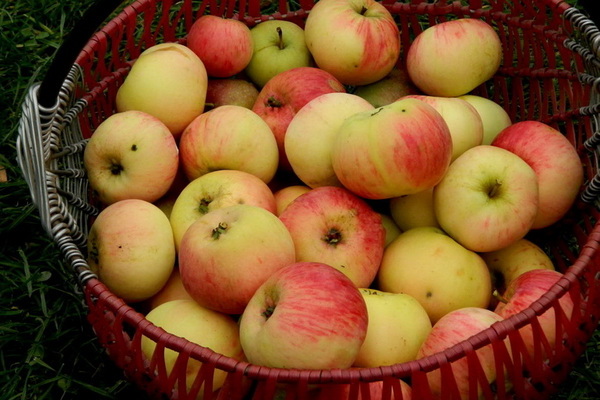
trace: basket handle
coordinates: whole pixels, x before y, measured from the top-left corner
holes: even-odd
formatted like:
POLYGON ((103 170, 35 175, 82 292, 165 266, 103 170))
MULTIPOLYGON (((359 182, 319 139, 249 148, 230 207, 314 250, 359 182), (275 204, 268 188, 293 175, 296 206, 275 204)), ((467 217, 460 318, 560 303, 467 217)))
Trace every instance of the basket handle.
POLYGON ((66 37, 63 43, 59 48, 43 80, 40 85, 38 93, 38 101, 41 106, 48 108, 55 106, 61 87, 81 50, 98 28, 124 0, 96 0, 85 12, 82 17, 76 24, 73 29, 66 37))

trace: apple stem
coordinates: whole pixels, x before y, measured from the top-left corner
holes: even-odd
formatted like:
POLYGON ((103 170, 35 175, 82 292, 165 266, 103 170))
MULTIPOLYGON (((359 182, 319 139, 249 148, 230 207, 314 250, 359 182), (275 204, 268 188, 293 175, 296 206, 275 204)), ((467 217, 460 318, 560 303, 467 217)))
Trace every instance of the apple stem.
POLYGON ((278 46, 280 50, 284 49, 285 47, 283 41, 283 33, 282 29, 278 26, 276 29, 278 36, 278 46))
POLYGON ((491 187, 488 192, 488 196, 491 198, 495 198, 498 193, 502 185, 502 183, 497 180, 496 181, 491 187))
POLYGON ((495 298, 500 302, 505 304, 508 303, 509 300, 504 296, 496 289, 495 289, 492 294, 494 298, 495 298))
POLYGON ((265 319, 267 319, 274 313, 275 307, 273 306, 268 306, 265 310, 261 315, 265 317, 265 319))
POLYGON ((112 175, 118 175, 124 170, 123 166, 117 163, 112 163, 110 167, 110 171, 112 175))
POLYGON ((212 230, 212 236, 211 234, 212 239, 217 240, 220 238, 221 234, 225 233, 228 227, 228 226, 226 223, 222 222, 220 222, 217 227, 212 230))
POLYGON ((203 215, 208 213, 209 211, 209 206, 212 200, 210 199, 205 198, 201 199, 199 204, 198 211, 203 215))
POLYGON ((365 14, 368 9, 364 6, 361 7, 360 15, 365 15, 365 14))
POLYGON ((281 101, 280 101, 273 96, 270 96, 267 100, 267 106, 269 107, 278 108, 282 106, 282 105, 281 101))

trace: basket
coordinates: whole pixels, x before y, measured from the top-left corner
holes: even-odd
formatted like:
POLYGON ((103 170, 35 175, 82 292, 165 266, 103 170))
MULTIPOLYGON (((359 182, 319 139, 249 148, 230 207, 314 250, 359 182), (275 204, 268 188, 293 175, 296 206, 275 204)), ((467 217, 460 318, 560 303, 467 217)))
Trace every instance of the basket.
POLYGON ((515 121, 529 119, 542 121, 560 130, 578 150, 586 178, 575 206, 559 223, 531 234, 531 239, 544 248, 564 275, 549 292, 527 309, 438 354, 415 361, 383 367, 328 370, 293 370, 268 368, 237 361, 170 334, 148 322, 143 314, 109 291, 87 267, 85 249, 87 231, 99 208, 88 187, 81 154, 94 129, 115 111, 115 95, 133 62, 146 47, 165 41, 185 43, 185 36, 195 18, 206 13, 240 19, 250 27, 269 19, 290 20, 302 26, 314 3, 309 0, 269 2, 254 0, 139 0, 120 6, 121 1, 106 0, 93 5, 59 51, 44 81, 32 86, 24 103, 18 140, 18 161, 40 213, 43 228, 55 241, 82 286, 88 310, 88 320, 110 357, 128 378, 154 398, 193 399, 235 399, 308 398, 316 387, 334 388, 345 384, 346 391, 322 393, 322 398, 370 399, 369 382, 382 382, 382 399, 401 399, 400 380, 410 383, 414 399, 433 399, 426 376, 435 369, 441 373, 443 399, 460 399, 452 362, 467 359, 471 399, 544 399, 556 392, 597 327, 600 314, 600 233, 598 200, 600 181, 598 173, 600 53, 600 33, 592 21, 562 0, 471 0, 467 1, 381 0, 396 18, 405 55, 412 39, 427 26, 457 18, 481 18, 496 28, 505 48, 504 60, 496 76, 472 92, 500 103, 515 121), (496 381, 489 385, 474 350, 488 345, 492 347, 497 373, 496 381), (552 307, 556 314, 557 342, 549 342, 541 330, 538 316, 552 307), (536 345, 533 356, 526 352, 518 329, 528 324, 533 328, 536 345), (194 358, 203 364, 190 391, 186 390, 186 365, 194 358), (140 349, 143 336, 158 342, 152 359, 145 358, 140 349), (169 375, 165 369, 164 349, 178 351, 177 363, 169 375), (228 374, 222 390, 212 393, 212 377, 218 369, 228 374), (571 295, 576 305, 568 319, 558 300, 571 295))

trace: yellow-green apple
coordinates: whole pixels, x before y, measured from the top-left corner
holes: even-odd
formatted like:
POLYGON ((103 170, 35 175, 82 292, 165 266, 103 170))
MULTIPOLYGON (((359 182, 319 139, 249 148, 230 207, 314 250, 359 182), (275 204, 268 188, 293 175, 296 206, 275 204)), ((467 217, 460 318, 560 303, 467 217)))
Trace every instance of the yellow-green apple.
POLYGON ((494 140, 491 145, 505 149, 517 155, 530 165, 537 175, 539 188, 539 207, 532 229, 544 228, 553 224, 562 218, 569 210, 576 199, 584 179, 582 163, 574 146, 560 131, 546 124, 536 121, 531 120, 517 122, 502 130, 494 140))
POLYGON ((345 119, 359 112, 372 110, 373 106, 369 102, 358 96, 352 94, 335 92, 321 95, 311 100, 296 113, 290 122, 285 133, 284 144, 285 153, 294 173, 308 186, 313 188, 323 186, 342 186, 334 172, 331 162, 331 151, 337 132, 345 119))
POLYGON ((502 61, 503 50, 501 40, 493 27, 481 19, 473 18, 464 18, 443 22, 429 27, 417 35, 407 51, 406 58, 406 68, 412 82, 424 93, 428 95, 450 97, 464 95, 491 78, 497 71, 502 61))
POLYGON ((375 278, 382 257, 385 244, 385 231, 382 224, 380 214, 376 212, 362 199, 342 187, 324 186, 312 190, 300 196, 286 207, 279 217, 291 234, 295 245, 297 261, 318 262, 327 264, 343 272, 358 287, 369 287, 375 278))
POLYGON ((176 300, 194 300, 192 298, 183 285, 178 266, 175 266, 169 278, 160 291, 147 300, 147 306, 150 311, 151 310, 166 302, 176 300))
POLYGON ((183 132, 179 142, 180 162, 187 178, 193 180, 209 172, 224 169, 239 170, 255 175, 266 183, 270 182, 278 169, 278 146, 271 129, 263 119, 250 109, 241 106, 231 105, 225 105, 203 113, 193 120, 183 132))
POLYGON ((158 207, 146 201, 137 199, 127 199, 113 203, 102 210, 92 224, 87 237, 87 261, 91 270, 114 294, 131 303, 146 300, 160 291, 169 278, 175 265, 176 256, 172 230, 167 217, 158 207))
MULTIPOLYGON (((174 300, 165 303, 150 311, 146 316, 147 320, 170 334, 183 338, 198 345, 208 348, 217 353, 241 361, 245 360, 240 342, 238 326, 232 317, 203 307, 192 300, 174 300)), ((185 367, 186 390, 190 391, 196 378, 202 367, 202 362, 195 359, 189 358, 185 367)), ((151 360, 155 355, 157 343, 147 336, 142 336, 141 348, 146 359, 151 360)), ((171 373, 175 366, 179 353, 168 348, 164 348, 164 360, 167 374, 171 373)), ((212 391, 217 391, 224 385, 227 375, 225 371, 215 368, 212 377, 212 391)), ((204 387, 200 387, 196 399, 200 400, 204 398, 204 387)))
POLYGON ((345 187, 360 196, 369 199, 386 199, 419 192, 434 186, 440 181, 446 172, 450 163, 452 154, 452 139, 447 125, 443 118, 433 107, 418 99, 406 98, 376 109, 357 113, 344 120, 336 136, 331 153, 331 160, 336 176, 345 187))
POLYGON ((428 226, 435 227, 439 227, 433 206, 433 187, 417 193, 393 198, 389 200, 390 215, 399 228, 404 231, 417 227, 428 226))
POLYGON ((525 161, 515 154, 502 148, 489 145, 480 145, 467 150, 452 163, 443 179, 434 189, 433 197, 435 214, 441 228, 468 249, 479 252, 488 252, 503 248, 524 237, 530 230, 538 212, 538 180, 535 172, 525 161))
POLYGON ((359 288, 364 298, 367 308, 369 321, 366 337, 353 365, 357 367, 375 367, 411 361, 415 360, 419 349, 432 328, 432 324, 427 312, 417 299, 408 294, 402 293, 393 293, 367 288, 359 288))
POLYGON ((218 79, 214 78, 208 80, 206 96, 205 111, 224 105, 236 105, 251 109, 255 102, 259 92, 252 82, 242 79, 233 78, 223 79, 218 79))
POLYGON ((476 146, 482 144, 483 136, 483 122, 478 112, 471 104, 464 100, 453 97, 446 97, 422 95, 409 95, 405 97, 415 98, 423 101, 435 108, 442 116, 447 124, 452 138, 453 149, 452 156, 453 161, 461 154, 468 149, 476 146))
POLYGON ((128 111, 114 114, 103 121, 94 132, 86 146, 83 159, 89 185, 102 203, 110 204, 123 199, 134 198, 154 202, 167 193, 175 179, 179 164, 179 152, 176 141, 166 126, 157 118, 141 111, 128 111))
POLYGON ((273 193, 269 187, 261 179, 247 172, 234 170, 220 170, 208 173, 190 182, 181 192, 174 204, 169 218, 173 231, 176 246, 177 250, 183 236, 190 225, 200 217, 216 209, 237 204, 246 204, 261 207, 275 214, 276 210, 276 204, 273 193))
POLYGON ((303 194, 311 190, 311 188, 307 186, 303 185, 291 185, 280 188, 273 193, 276 203, 277 208, 276 215, 280 215, 287 206, 298 197, 303 194))
POLYGON ((525 272, 534 269, 543 269, 554 270, 555 268, 553 263, 549 256, 538 245, 527 239, 523 238, 502 249, 490 252, 480 254, 492 272, 492 276, 496 289, 503 292, 510 283, 520 275, 525 272))
POLYGON ((194 52, 184 45, 176 43, 162 43, 147 48, 137 59, 116 94, 116 109, 120 112, 130 110, 140 110, 159 118, 169 129, 174 136, 178 138, 187 125, 196 117, 203 112, 206 95, 208 77, 203 63, 194 52))
POLYGON ((279 150, 279 166, 285 169, 292 170, 284 149, 284 140, 287 128, 296 113, 310 101, 315 98, 326 93, 345 92, 345 87, 334 77, 326 71, 312 67, 298 67, 281 72, 268 81, 260 91, 252 110, 265 120, 273 132, 277 141, 279 150))
POLYGON ((241 314, 254 293, 263 282, 277 270, 295 262, 295 252, 293 240, 285 225, 277 216, 261 207, 240 204, 213 210, 199 218, 187 229, 180 243, 178 255, 180 273, 183 285, 195 301, 208 308, 228 314, 241 314))
POLYGON ((482 119, 483 127, 483 137, 482 144, 490 145, 500 131, 512 124, 511 118, 507 111, 499 104, 492 100, 478 95, 466 94, 466 95, 457 97, 468 102, 476 109, 482 119))
POLYGON ((245 72, 249 79, 261 89, 271 78, 280 73, 297 67, 310 67, 312 63, 312 57, 305 43, 305 32, 300 26, 290 21, 280 20, 270 20, 258 24, 251 29, 251 34, 254 45, 253 54, 245 72))
POLYGON ((376 108, 392 103, 402 97, 407 95, 420 93, 418 89, 413 85, 405 69, 396 67, 385 77, 373 83, 356 87, 353 93, 363 98, 371 103, 376 108))
POLYGON ((392 242, 397 236, 399 236, 402 231, 390 215, 380 213, 382 224, 385 230, 385 246, 392 242))
POLYGON ((488 307, 492 292, 492 283, 489 270, 483 259, 476 253, 465 248, 437 227, 419 227, 405 231, 386 247, 377 276, 377 287, 383 291, 395 293, 406 293, 418 300, 424 307, 433 323, 451 311, 465 307, 488 307))
POLYGON ((368 315, 365 302, 358 289, 349 278, 338 270, 326 264, 315 262, 298 262, 278 270, 259 287, 242 314, 239 325, 242 348, 249 362, 266 367, 312 369, 347 368, 352 365, 366 336, 368 321, 368 315))
MULTIPOLYGON (((506 319, 522 311, 530 306, 544 295, 546 295, 563 276, 562 272, 546 269, 534 269, 523 273, 511 281, 501 296, 502 300, 496 305, 495 312, 506 319)), ((561 342, 563 338, 555 336, 557 323, 564 326, 565 322, 561 319, 557 320, 555 308, 551 307, 540 315, 536 317, 543 332, 543 337, 534 332, 531 324, 526 324, 518 330, 524 343, 525 349, 532 357, 539 350, 544 358, 549 356, 557 342, 561 342), (547 339, 550 349, 546 348, 545 340, 547 339)), ((558 300, 558 305, 566 317, 570 320, 574 305, 571 294, 567 293, 558 300)))
POLYGON ((222 17, 214 15, 202 15, 191 25, 187 37, 187 46, 200 58, 204 65, 208 76, 222 78, 234 76, 244 70, 252 58, 254 45, 250 29, 246 24, 236 19, 222 17))
MULTIPOLYGON (((487 309, 475 307, 467 307, 450 312, 439 320, 434 326, 418 352, 418 359, 432 356, 460 343, 490 327, 495 323, 504 320, 501 316, 487 309)), ((480 384, 473 386, 471 384, 475 378, 469 361, 466 356, 450 363, 460 399, 468 399, 481 398, 482 392, 480 384), (474 387, 477 393, 469 393, 474 387)), ((476 358, 489 384, 493 384, 497 376, 497 366, 492 345, 489 344, 475 350, 476 358)), ((444 399, 451 395, 449 388, 444 390, 440 369, 436 368, 427 373, 427 379, 434 399, 444 399)), ((507 347, 509 342, 505 341, 507 347)))
POLYGON ((401 45, 398 26, 390 12, 385 6, 374 0, 320 0, 311 10, 306 20, 305 29, 305 35, 306 43, 318 67, 331 73, 345 85, 366 85, 377 81, 385 77, 394 68, 399 57, 401 45))

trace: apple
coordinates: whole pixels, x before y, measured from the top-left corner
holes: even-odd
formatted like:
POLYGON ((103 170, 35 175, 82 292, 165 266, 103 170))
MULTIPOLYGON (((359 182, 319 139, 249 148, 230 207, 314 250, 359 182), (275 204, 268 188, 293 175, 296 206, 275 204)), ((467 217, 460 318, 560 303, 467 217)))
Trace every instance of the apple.
POLYGON ((273 193, 275 200, 277 208, 276 215, 280 215, 287 206, 298 197, 303 194, 311 190, 311 188, 307 186, 303 185, 290 185, 277 190, 273 193))
POLYGON ((542 269, 555 270, 553 262, 549 257, 538 245, 527 239, 523 238, 504 248, 494 251, 480 254, 490 269, 495 283, 495 287, 502 293, 510 283, 520 275, 525 272, 534 269, 542 269))
POLYGON ((279 166, 285 169, 292 170, 285 152, 284 143, 285 136, 288 126, 298 111, 314 98, 327 93, 340 92, 346 92, 345 87, 334 77, 326 71, 312 67, 298 67, 281 72, 268 81, 259 93, 258 97, 252 109, 267 122, 276 138, 279 150, 279 166))
POLYGON ((274 177, 278 167, 279 156, 277 143, 271 129, 263 119, 250 109, 241 106, 225 105, 201 114, 189 124, 182 134, 179 142, 180 160, 183 169, 188 179, 192 180, 212 171, 223 169, 239 170, 255 175, 266 183, 270 182, 274 177))
POLYGON ((241 344, 248 361, 253 364, 276 368, 320 369, 349 368, 354 361, 367 334, 368 316, 365 301, 357 288, 348 277, 336 269, 326 264, 315 262, 298 262, 278 270, 259 287, 243 312, 239 324, 241 344))
POLYGON ((425 309, 433 323, 437 322, 441 317, 454 310, 465 307, 487 307, 490 303, 492 291, 492 283, 490 273, 483 259, 476 253, 465 248, 437 227, 419 227, 405 231, 386 247, 377 276, 376 286, 379 290, 395 293, 405 293, 417 299, 425 309))
POLYGON ((439 227, 435 214, 433 204, 433 193, 434 187, 416 193, 393 198, 389 200, 390 215, 400 230, 405 231, 417 227, 429 226, 432 227, 439 227))
POLYGON ((490 99, 480 96, 468 94, 468 95, 459 96, 458 98, 466 101, 474 107, 481 117, 483 125, 483 137, 482 144, 490 145, 500 131, 512 124, 511 117, 501 105, 490 99))
POLYGON ((312 67, 312 57, 305 43, 305 32, 300 26, 290 21, 280 20, 268 20, 258 24, 251 29, 251 34, 254 45, 253 54, 245 72, 249 79, 261 89, 270 79, 282 72, 299 67, 312 67))
POLYGON ((208 308, 228 314, 241 314, 252 296, 259 286, 277 270, 295 262, 294 242, 286 227, 277 216, 261 207, 239 204, 212 211, 199 218, 187 229, 181 241, 178 254, 181 277, 184 287, 195 301, 208 308))
POLYGON ((358 287, 369 287, 377 273, 385 244, 385 234, 380 215, 371 208, 367 203, 344 188, 330 186, 316 188, 300 196, 286 207, 279 217, 291 234, 296 250, 296 261, 319 262, 327 264, 343 272, 358 287))
POLYGON ((194 52, 184 45, 176 43, 162 43, 150 47, 141 53, 117 91, 115 103, 118 112, 133 110, 143 111, 160 119, 169 129, 174 136, 178 138, 187 125, 196 117, 203 112, 206 95, 208 77, 203 63, 194 52))
POLYGON ((471 104, 464 100, 458 98, 421 95, 409 95, 405 97, 415 98, 423 101, 430 105, 438 111, 448 126, 452 139, 453 148, 452 155, 452 162, 461 154, 468 149, 476 146, 482 144, 483 136, 483 122, 478 112, 471 104))
POLYGON ((517 155, 530 165, 537 175, 539 188, 539 207, 532 229, 538 229, 550 226, 562 218, 570 209, 577 197, 584 179, 582 163, 574 146, 559 130, 541 122, 529 120, 517 122, 502 130, 494 140, 491 145, 505 149, 517 155))
POLYGON ((418 99, 406 98, 373 110, 360 112, 344 120, 338 132, 331 151, 331 161, 336 175, 342 184, 357 195, 369 199, 386 199, 419 192, 435 186, 442 178, 446 172, 450 163, 452 154, 452 139, 447 125, 443 118, 433 107, 418 99))
POLYGON ((385 247, 391 243, 395 238, 399 236, 402 231, 395 222, 392 217, 386 214, 380 214, 382 224, 385 230, 385 247))
POLYGON ((363 98, 371 103, 375 108, 387 105, 405 96, 420 93, 418 89, 411 82, 405 68, 396 67, 387 75, 381 79, 373 83, 356 87, 353 94, 363 98))
POLYGON ((173 231, 176 246, 177 250, 184 234, 192 223, 202 216, 214 210, 237 204, 246 204, 261 207, 275 214, 276 210, 276 203, 271 189, 259 178, 247 172, 234 170, 221 170, 208 173, 190 182, 181 192, 174 204, 169 218, 173 231))
POLYGON ((117 201, 132 198, 153 202, 165 195, 175 180, 179 164, 179 152, 176 141, 166 126, 157 118, 141 111, 128 111, 113 114, 103 121, 94 132, 85 147, 83 160, 89 184, 97 197, 103 204, 111 204, 117 201))
POLYGON ((223 105, 233 105, 240 106, 251 109, 258 96, 259 91, 252 83, 244 79, 240 79, 232 78, 224 79, 208 78, 205 107, 205 112, 223 105))
MULTIPOLYGON (((146 316, 147 320, 170 334, 183 338, 193 343, 210 349, 216 353, 241 361, 245 358, 241 346, 237 324, 232 317, 203 307, 191 300, 174 300, 163 304, 150 311, 146 316)), ((189 358, 186 365, 182 371, 185 371, 186 387, 189 392, 193 388, 193 384, 202 367, 203 363, 195 359, 189 358)), ((141 348, 146 359, 151 360, 157 351, 157 343, 147 336, 142 335, 141 348)), ((175 367, 179 353, 168 348, 164 348, 164 362, 167 374, 171 373, 175 367)), ((212 383, 213 392, 219 390, 225 383, 228 372, 214 368, 212 383)), ((196 399, 203 400, 204 387, 200 387, 196 399)), ((183 392, 178 395, 183 396, 183 392)))
MULTIPOLYGON (((501 297, 502 301, 499 302, 494 311, 501 316, 506 319, 522 311, 551 291, 552 287, 562 278, 563 274, 555 270, 543 269, 534 269, 523 273, 510 282, 501 297)), ((556 324, 565 324, 557 321, 555 307, 551 307, 540 315, 536 316, 543 333, 543 337, 534 332, 531 324, 525 325, 518 330, 524 342, 524 350, 532 356, 537 353, 539 348, 543 357, 549 357, 555 344, 563 339, 556 336, 556 324), (544 339, 548 341, 549 349, 545 346, 544 339)), ((567 293, 558 300, 559 307, 567 318, 571 318, 574 305, 572 297, 567 293)))
POLYGON ((495 29, 483 20, 475 18, 464 18, 442 22, 430 26, 415 37, 407 51, 406 58, 406 68, 412 82, 425 94, 434 96, 453 97, 464 95, 491 78, 496 72, 501 64, 503 52, 502 43, 495 29))
POLYGON ((369 399, 374 400, 378 399, 401 400, 410 400, 413 398, 411 386, 401 379, 390 379, 385 384, 383 380, 369 381, 363 381, 352 384, 324 384, 319 387, 309 395, 309 400, 331 400, 352 399, 351 391, 356 390, 356 400, 362 400, 369 399), (352 386, 358 386, 353 390, 352 386))
MULTIPOLYGON (((501 316, 487 309, 475 307, 467 307, 450 312, 439 320, 434 326, 418 352, 418 360, 444 351, 449 348, 490 327, 495 323, 504 320, 501 316)), ((479 392, 470 394, 471 382, 474 378, 470 372, 469 361, 465 356, 450 363, 460 398, 465 399, 481 398, 482 390, 479 383, 476 387, 479 392)), ((475 350, 476 357, 489 383, 492 384, 496 379, 497 373, 494 352, 491 344, 475 350)), ((436 368, 427 373, 427 379, 434 398, 447 398, 450 394, 450 387, 443 391, 445 384, 443 383, 440 369, 436 368)))
POLYGON ((411 361, 415 360, 419 349, 432 328, 432 324, 424 307, 411 295, 403 293, 391 293, 369 288, 359 288, 367 307, 369 323, 366 337, 353 365, 357 367, 375 367, 411 361))
POLYGON ((129 303, 140 302, 153 296, 163 288, 173 271, 176 256, 172 230, 167 217, 158 207, 146 201, 137 199, 127 199, 113 203, 102 210, 91 225, 87 239, 87 262, 90 268, 107 287, 113 293, 129 303))
POLYGON ((524 237, 530 230, 538 212, 538 181, 534 170, 517 155, 507 150, 489 145, 480 145, 467 150, 452 163, 443 179, 434 189, 433 197, 435 214, 441 228, 457 241, 470 250, 481 252, 488 252, 501 249, 524 237))
POLYGON ((389 74, 398 61, 401 46, 400 41, 399 28, 389 10, 382 4, 374 0, 320 0, 311 9, 305 24, 305 34, 306 44, 312 55, 318 67, 331 73, 341 82, 346 85, 366 85, 377 81, 389 74))
POLYGON ((208 76, 224 78, 233 76, 244 70, 252 58, 254 44, 249 26, 239 20, 212 15, 202 15, 191 25, 187 37, 187 46, 200 58, 204 65, 208 76))
POLYGON ((147 306, 150 311, 151 310, 166 302, 176 300, 193 300, 185 288, 182 281, 178 266, 175 266, 169 278, 160 291, 147 300, 147 306))
POLYGON ((335 173, 331 161, 331 150, 339 129, 345 119, 359 112, 372 110, 373 106, 369 102, 358 96, 347 93, 336 92, 321 95, 311 100, 294 115, 287 128, 284 139, 284 147, 287 158, 295 174, 308 186, 314 188, 322 186, 342 186, 335 173))

